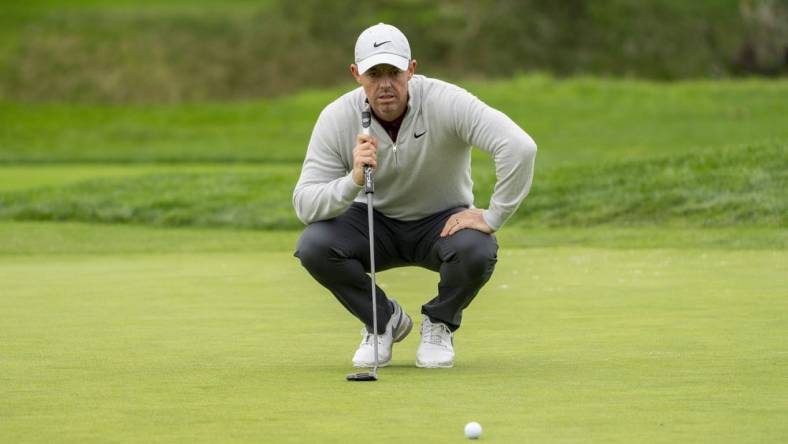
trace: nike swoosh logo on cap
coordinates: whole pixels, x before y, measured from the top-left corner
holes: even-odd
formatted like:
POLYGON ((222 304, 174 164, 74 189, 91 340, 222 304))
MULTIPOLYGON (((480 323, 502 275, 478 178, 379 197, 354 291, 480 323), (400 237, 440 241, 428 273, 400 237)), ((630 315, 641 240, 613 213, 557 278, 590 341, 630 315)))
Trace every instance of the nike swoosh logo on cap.
POLYGON ((390 41, 383 41, 385 42, 377 43, 379 42, 374 42, 373 45, 376 48, 384 44, 392 42, 390 41))
POLYGON ((425 134, 426 134, 427 131, 426 130, 421 133, 414 133, 414 138, 419 138, 425 134))

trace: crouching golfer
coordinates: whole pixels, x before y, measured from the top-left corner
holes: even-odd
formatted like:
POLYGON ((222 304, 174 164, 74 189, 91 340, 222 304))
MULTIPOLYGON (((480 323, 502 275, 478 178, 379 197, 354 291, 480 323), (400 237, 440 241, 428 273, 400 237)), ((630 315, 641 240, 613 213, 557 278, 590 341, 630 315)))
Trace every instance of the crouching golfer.
MULTIPOLYGON (((374 167, 375 186, 374 203, 375 258, 377 271, 413 264, 439 273, 438 294, 422 306, 421 342, 415 359, 418 367, 452 367, 454 362, 453 333, 461 326, 462 314, 493 273, 497 256, 497 243, 493 234, 513 214, 530 189, 536 151, 534 140, 506 116, 457 86, 415 74, 417 62, 412 58, 408 40, 396 27, 380 23, 361 32, 355 45, 355 61, 349 68, 360 87, 336 99, 322 111, 312 133, 301 173, 292 198, 298 218, 308 225, 300 237, 295 254, 309 273, 335 296, 344 307, 365 325, 362 342, 351 360, 356 367, 373 367, 374 361, 372 326, 372 309, 367 212, 363 190, 365 164, 374 167), (488 209, 473 208, 471 173, 471 146, 477 147, 493 156, 497 179, 488 209), (373 114, 370 136, 361 135, 361 112, 369 108, 373 114)), ((410 332, 413 322, 398 303, 376 287, 379 360, 381 367, 390 363, 393 343, 401 341, 410 332)))

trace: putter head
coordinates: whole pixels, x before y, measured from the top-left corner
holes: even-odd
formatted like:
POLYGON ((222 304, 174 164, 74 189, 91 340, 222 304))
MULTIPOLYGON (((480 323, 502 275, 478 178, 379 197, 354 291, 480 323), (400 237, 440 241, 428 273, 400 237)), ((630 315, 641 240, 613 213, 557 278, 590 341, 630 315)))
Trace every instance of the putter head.
POLYGON ((352 373, 347 375, 346 379, 349 381, 377 381, 377 377, 376 372, 362 372, 358 373, 352 373))

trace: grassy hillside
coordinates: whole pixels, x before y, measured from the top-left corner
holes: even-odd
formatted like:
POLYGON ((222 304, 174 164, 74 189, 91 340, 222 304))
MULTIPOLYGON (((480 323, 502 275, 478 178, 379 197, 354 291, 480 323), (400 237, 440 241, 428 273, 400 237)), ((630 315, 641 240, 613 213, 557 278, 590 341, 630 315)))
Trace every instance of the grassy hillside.
MULTIPOLYGON (((783 192, 788 186, 788 143, 772 143, 653 159, 603 163, 556 168, 537 175, 533 189, 523 208, 513 218, 512 223, 542 226, 592 226, 596 225, 641 226, 665 225, 730 227, 740 225, 774 227, 788 227, 788 207, 783 192)), ((253 172, 176 173, 95 179, 64 186, 0 193, 0 218, 19 220, 62 220, 110 223, 127 223, 169 226, 216 226, 241 228, 294 229, 300 226, 293 214, 290 197, 298 172, 298 165, 281 164, 262 167, 253 172)), ((494 182, 494 174, 490 168, 475 168, 477 206, 486 207, 494 182)))
POLYGON ((788 142, 752 145, 734 149, 720 149, 656 159, 561 168, 548 171, 533 188, 533 195, 519 214, 518 220, 529 224, 554 226, 607 224, 645 226, 658 225, 701 226, 771 226, 788 228, 788 202, 785 198, 785 191, 788 187, 788 142))
MULTIPOLYGON (((606 226, 785 227, 787 210, 783 194, 786 184, 788 127, 782 122, 788 113, 788 81, 699 81, 670 83, 586 79, 558 80, 544 76, 526 76, 507 81, 464 83, 470 91, 508 114, 538 140, 539 150, 533 191, 510 224, 549 227, 606 226)), ((60 220, 109 223, 268 229, 298 229, 289 200, 314 120, 322 107, 344 91, 345 87, 256 102, 141 106, 73 105, 2 103, 0 109, 0 217, 9 220, 60 220)), ((476 151, 472 162, 477 206, 486 207, 494 183, 493 166, 486 154, 476 151)))
MULTIPOLYGON (((586 79, 559 80, 546 76, 526 76, 507 81, 487 82, 461 82, 469 91, 508 114, 534 137, 540 147, 539 169, 560 164, 598 162, 602 160, 638 159, 646 156, 689 152, 702 148, 787 139, 788 131, 784 116, 788 114, 788 81, 753 80, 733 82, 694 81, 670 83, 586 79)), ((0 162, 301 162, 315 119, 322 108, 352 85, 343 88, 305 92, 286 98, 239 103, 131 106, 28 104, 0 101, 0 162)))

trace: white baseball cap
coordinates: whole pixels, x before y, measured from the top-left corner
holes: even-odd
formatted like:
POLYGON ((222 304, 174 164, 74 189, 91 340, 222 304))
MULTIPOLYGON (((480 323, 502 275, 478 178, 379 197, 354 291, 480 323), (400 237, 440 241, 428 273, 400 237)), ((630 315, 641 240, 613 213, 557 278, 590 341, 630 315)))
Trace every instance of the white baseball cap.
POLYGON ((355 61, 360 75, 372 67, 379 64, 387 64, 392 65, 403 71, 407 70, 411 57, 409 42, 403 33, 395 27, 384 23, 380 23, 366 29, 359 35, 355 47, 355 61))

